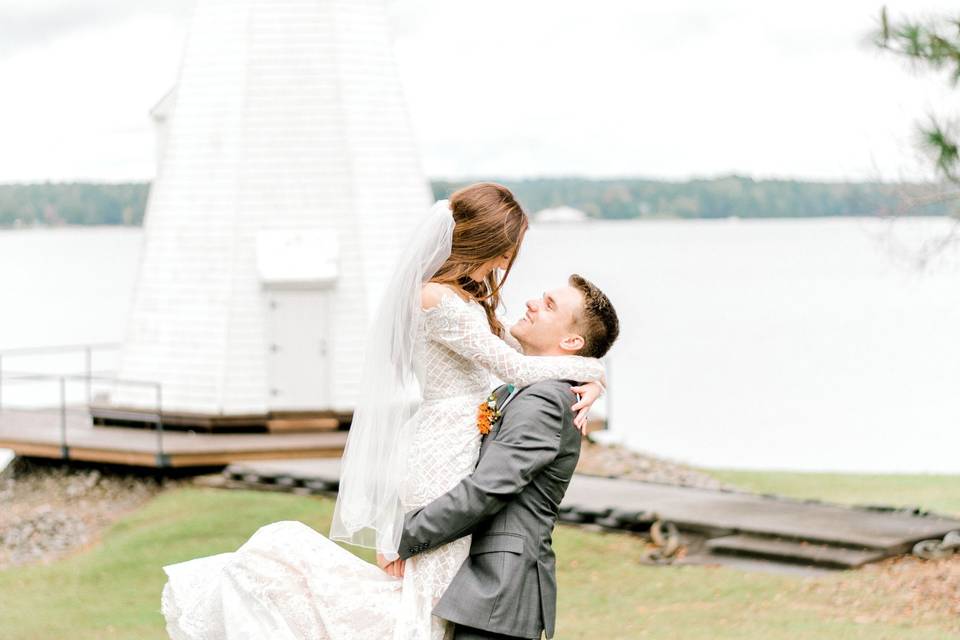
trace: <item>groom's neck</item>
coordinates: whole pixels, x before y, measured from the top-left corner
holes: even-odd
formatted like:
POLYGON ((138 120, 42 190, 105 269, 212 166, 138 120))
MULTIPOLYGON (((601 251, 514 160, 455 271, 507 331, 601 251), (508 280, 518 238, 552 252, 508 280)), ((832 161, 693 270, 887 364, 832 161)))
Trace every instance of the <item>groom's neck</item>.
POLYGON ((559 347, 549 348, 538 347, 518 340, 524 355, 533 356, 559 356, 570 355, 559 347))

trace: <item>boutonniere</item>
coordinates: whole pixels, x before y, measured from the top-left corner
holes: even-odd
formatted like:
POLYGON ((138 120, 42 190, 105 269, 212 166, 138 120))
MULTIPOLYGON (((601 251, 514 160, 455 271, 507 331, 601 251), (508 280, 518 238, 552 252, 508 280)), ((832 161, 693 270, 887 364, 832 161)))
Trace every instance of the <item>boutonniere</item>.
MULTIPOLYGON (((502 416, 495 393, 493 393, 479 406, 477 423, 478 429, 482 435, 486 435, 490 432, 492 424, 502 416)), ((509 397, 514 388, 513 385, 508 385, 505 397, 509 397)))

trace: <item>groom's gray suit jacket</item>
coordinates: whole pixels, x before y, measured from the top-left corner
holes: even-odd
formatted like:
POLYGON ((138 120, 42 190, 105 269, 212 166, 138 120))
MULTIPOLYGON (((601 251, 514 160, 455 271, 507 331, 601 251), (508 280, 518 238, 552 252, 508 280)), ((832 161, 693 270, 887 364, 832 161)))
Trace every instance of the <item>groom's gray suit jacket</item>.
MULTIPOLYGON (((502 416, 482 442, 477 469, 449 492, 422 508, 407 514, 398 553, 404 559, 472 533, 470 553, 432 613, 458 624, 516 637, 535 638, 545 629, 548 639, 553 635, 556 610, 555 557, 551 546, 552 534, 561 501, 575 469, 580 451, 580 435, 573 424, 571 383, 552 379, 523 388, 503 409, 502 416)), ((496 393, 502 406, 506 387, 501 387, 496 393)))

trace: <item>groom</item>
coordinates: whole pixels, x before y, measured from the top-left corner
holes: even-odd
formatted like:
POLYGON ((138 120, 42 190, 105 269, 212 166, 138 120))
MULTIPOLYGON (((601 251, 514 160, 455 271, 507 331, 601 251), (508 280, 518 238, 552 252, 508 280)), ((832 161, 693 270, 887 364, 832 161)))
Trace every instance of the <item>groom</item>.
MULTIPOLYGON (((455 624, 455 640, 539 638, 544 629, 548 638, 553 636, 556 606, 555 562, 551 542, 559 506, 576 466, 580 450, 580 435, 573 425, 571 381, 550 380, 514 391, 503 386, 494 393, 501 416, 483 441, 476 470, 453 489, 426 506, 407 514, 398 552, 402 560, 472 533, 470 553, 432 613, 455 624)), ((527 355, 580 355, 602 358, 620 333, 617 316, 608 298, 594 284, 574 274, 566 286, 546 293, 541 300, 527 302, 527 315, 510 329, 527 355)))

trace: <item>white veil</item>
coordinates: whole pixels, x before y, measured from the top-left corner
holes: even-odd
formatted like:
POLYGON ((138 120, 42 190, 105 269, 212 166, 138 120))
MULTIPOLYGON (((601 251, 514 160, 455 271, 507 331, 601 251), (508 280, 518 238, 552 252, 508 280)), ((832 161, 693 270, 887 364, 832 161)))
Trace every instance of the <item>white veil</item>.
POLYGON ((413 364, 414 349, 418 335, 418 320, 421 306, 420 289, 449 258, 455 223, 447 199, 436 203, 404 248, 373 321, 368 338, 357 403, 342 462, 340 485, 330 533, 331 538, 362 546, 375 548, 390 559, 396 559, 404 514, 399 497, 400 486, 406 474, 408 446, 415 426, 410 420, 420 403, 421 395, 413 364))

